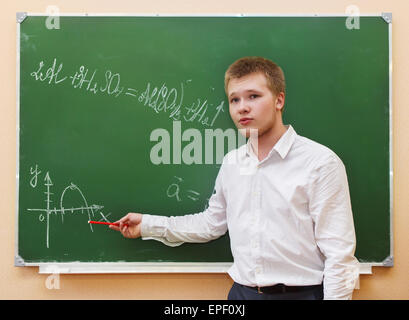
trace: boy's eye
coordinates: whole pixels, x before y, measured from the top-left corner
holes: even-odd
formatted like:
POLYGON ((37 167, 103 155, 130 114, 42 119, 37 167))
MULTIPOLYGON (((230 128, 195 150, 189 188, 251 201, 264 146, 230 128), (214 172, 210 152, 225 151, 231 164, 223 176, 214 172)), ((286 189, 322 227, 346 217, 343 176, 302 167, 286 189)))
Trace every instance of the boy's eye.
POLYGON ((231 100, 231 104, 232 103, 238 102, 238 98, 232 98, 231 100))
POLYGON ((256 94, 252 94, 250 97, 251 99, 255 99, 256 98, 260 96, 256 94))

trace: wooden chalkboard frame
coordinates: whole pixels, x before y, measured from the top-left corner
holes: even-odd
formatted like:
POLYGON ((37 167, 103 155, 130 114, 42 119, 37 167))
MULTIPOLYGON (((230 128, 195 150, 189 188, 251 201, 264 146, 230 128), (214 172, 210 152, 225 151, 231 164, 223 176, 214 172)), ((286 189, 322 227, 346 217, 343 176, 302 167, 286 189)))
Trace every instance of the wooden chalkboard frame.
MULTIPOLYGON (((26 262, 19 255, 18 235, 19 203, 19 147, 20 117, 19 119, 20 103, 19 97, 20 89, 20 24, 29 16, 39 16, 46 17, 50 15, 42 13, 38 13, 16 12, 16 19, 17 26, 16 57, 16 168, 16 202, 15 219, 16 223, 15 242, 15 254, 14 265, 18 267, 26 266, 29 267, 39 267, 39 273, 49 274, 54 273, 70 273, 74 274, 79 273, 89 273, 93 274, 106 273, 225 273, 231 267, 232 263, 193 263, 171 262, 94 262, 44 263, 43 262, 35 263, 26 262)), ((389 150, 390 214, 390 254, 383 262, 370 262, 360 263, 360 274, 371 274, 374 266, 392 267, 394 262, 393 253, 393 146, 392 113, 392 13, 382 13, 380 14, 359 14, 360 17, 382 17, 388 25, 389 49, 389 150)), ((252 14, 232 14, 190 15, 168 14, 114 14, 82 13, 67 14, 62 13, 57 16, 82 17, 344 17, 346 18, 351 15, 343 14, 284 14, 280 15, 252 14)))

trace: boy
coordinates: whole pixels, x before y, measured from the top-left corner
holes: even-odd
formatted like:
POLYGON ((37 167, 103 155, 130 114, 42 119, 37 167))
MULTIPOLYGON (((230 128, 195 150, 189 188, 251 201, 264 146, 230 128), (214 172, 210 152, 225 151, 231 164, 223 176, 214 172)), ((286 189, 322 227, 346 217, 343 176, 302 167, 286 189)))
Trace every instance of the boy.
POLYGON ((180 245, 184 242, 206 242, 217 238, 229 231, 234 262, 228 273, 235 280, 227 298, 234 299, 351 299, 353 290, 358 274, 358 260, 354 257, 355 247, 355 234, 347 178, 344 165, 334 152, 324 146, 297 134, 291 125, 284 125, 282 119, 285 97, 285 79, 281 68, 271 61, 260 57, 246 57, 238 60, 229 67, 225 75, 225 88, 229 103, 229 110, 231 117, 238 129, 243 129, 249 142, 225 156, 215 183, 215 188, 207 209, 201 213, 176 217, 166 217, 135 213, 130 213, 118 221, 120 227, 110 226, 128 238, 156 239, 170 246, 180 245), (250 135, 251 130, 257 130, 257 136, 250 135))

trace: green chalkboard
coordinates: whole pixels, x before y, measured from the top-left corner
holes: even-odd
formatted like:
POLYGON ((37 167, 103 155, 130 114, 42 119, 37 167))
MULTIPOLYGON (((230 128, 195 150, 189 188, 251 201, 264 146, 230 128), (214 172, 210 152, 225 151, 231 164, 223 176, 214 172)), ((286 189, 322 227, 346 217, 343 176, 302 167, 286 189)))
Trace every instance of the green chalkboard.
MULTIPOLYGON (((390 264, 391 253, 390 116, 389 23, 381 16, 360 17, 359 29, 347 29, 345 17, 165 17, 59 16, 59 28, 49 28, 48 16, 28 16, 18 24, 18 151, 17 250, 18 265, 63 262, 232 262, 228 234, 214 241, 203 244, 186 244, 171 249, 158 241, 129 240, 104 226, 89 226, 88 220, 114 221, 131 211, 171 216, 200 212, 206 208, 220 164, 216 156, 216 141, 213 147, 214 159, 191 147, 197 133, 205 140, 206 132, 233 128, 224 91, 224 72, 233 61, 243 56, 264 56, 278 63, 284 70, 288 82, 284 122, 293 126, 297 133, 330 147, 343 159, 348 173, 357 239, 356 255, 361 262, 390 264), (168 131, 171 150, 157 152, 154 161, 152 155, 161 141, 154 133, 168 131), (187 139, 180 138, 187 132, 193 133, 187 139)), ((226 142, 223 153, 231 149, 226 142)))

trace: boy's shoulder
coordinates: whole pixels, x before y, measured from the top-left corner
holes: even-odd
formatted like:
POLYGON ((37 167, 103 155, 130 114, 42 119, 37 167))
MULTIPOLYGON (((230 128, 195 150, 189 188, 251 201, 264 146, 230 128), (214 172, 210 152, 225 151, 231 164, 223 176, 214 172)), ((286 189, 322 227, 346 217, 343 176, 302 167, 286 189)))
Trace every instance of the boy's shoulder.
POLYGON ((318 166, 327 165, 331 163, 338 164, 343 164, 343 163, 339 156, 329 147, 323 144, 309 138, 299 135, 297 135, 292 148, 293 150, 294 156, 300 156, 304 157, 309 160, 313 161, 316 167, 318 166))
MULTIPOLYGON (((291 161, 292 160, 303 161, 303 163, 310 165, 315 168, 331 164, 338 165, 343 163, 339 156, 329 147, 312 139, 296 134, 291 146, 287 155, 291 161)), ((245 157, 246 159, 248 144, 243 144, 243 145, 229 151, 223 158, 223 163, 230 164, 237 164, 242 162, 246 163, 245 157)))

